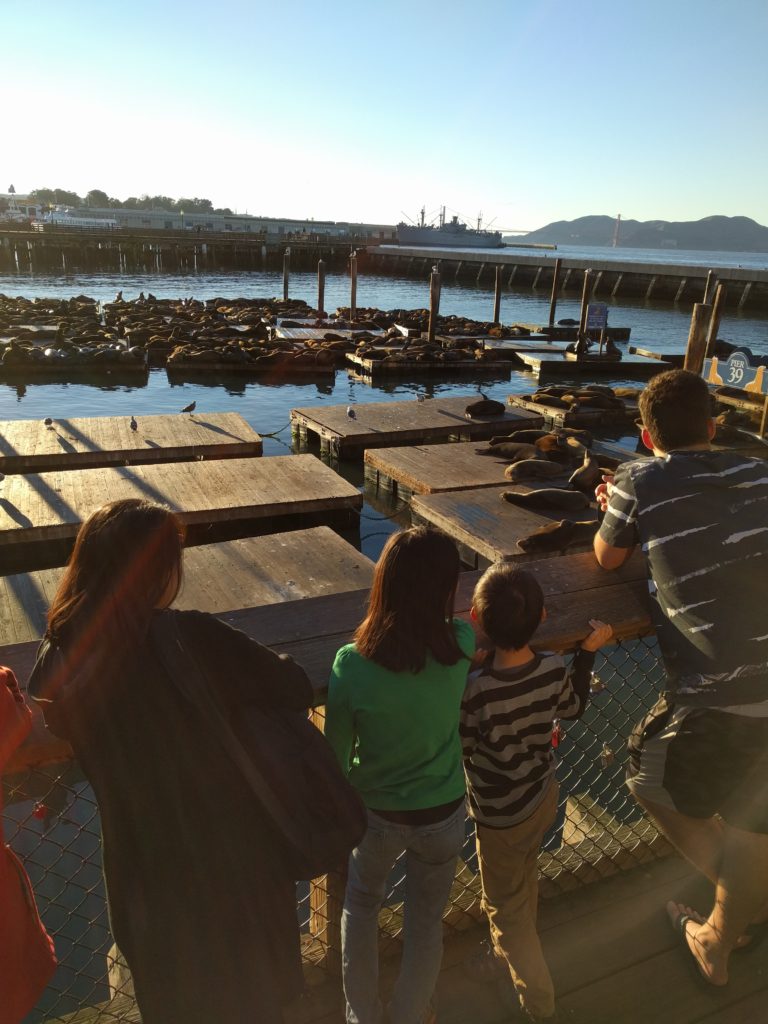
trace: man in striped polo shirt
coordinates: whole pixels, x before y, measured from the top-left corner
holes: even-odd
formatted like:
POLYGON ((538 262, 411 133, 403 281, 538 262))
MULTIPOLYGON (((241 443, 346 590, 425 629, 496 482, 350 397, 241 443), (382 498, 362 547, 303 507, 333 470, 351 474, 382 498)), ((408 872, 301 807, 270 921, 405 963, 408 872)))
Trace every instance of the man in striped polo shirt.
POLYGON ((488 652, 480 670, 470 675, 462 706, 460 727, 471 817, 475 820, 484 909, 488 915, 494 951, 476 960, 470 970, 477 978, 511 976, 524 1014, 530 1020, 550 1020, 555 1013, 554 986, 544 958, 536 927, 538 886, 537 857, 545 834, 555 821, 559 797, 552 741, 554 719, 579 719, 587 704, 594 652, 611 639, 612 628, 596 620, 569 668, 559 654, 535 653, 528 644, 546 615, 542 591, 533 575, 505 562, 490 567, 478 582, 473 598, 472 617, 496 648, 488 652))
POLYGON ((647 556, 652 614, 667 676, 664 694, 648 716, 634 730, 629 742, 628 787, 676 847, 716 885, 715 906, 706 920, 686 906, 670 901, 666 911, 702 976, 713 985, 727 984, 729 955, 735 947, 749 943, 768 918, 768 534, 768 463, 732 452, 711 449, 715 429, 707 384, 696 374, 675 370, 655 376, 639 397, 643 441, 656 457, 624 464, 596 490, 605 515, 594 545, 597 560, 606 570, 620 567, 638 542, 647 556))

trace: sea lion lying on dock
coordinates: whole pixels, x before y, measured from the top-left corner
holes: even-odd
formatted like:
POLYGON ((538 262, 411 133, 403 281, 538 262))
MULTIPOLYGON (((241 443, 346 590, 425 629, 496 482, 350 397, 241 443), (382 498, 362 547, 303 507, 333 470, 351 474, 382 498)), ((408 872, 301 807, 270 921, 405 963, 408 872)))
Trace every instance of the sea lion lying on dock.
POLYGON ((568 483, 577 490, 590 497, 594 496, 594 492, 602 477, 602 471, 595 456, 585 449, 583 463, 570 477, 568 483))
POLYGON ((488 398, 484 396, 470 403, 465 407, 465 416, 469 419, 502 416, 505 412, 505 404, 488 398))
POLYGON ((573 452, 569 445, 569 439, 563 435, 550 433, 536 441, 534 446, 540 454, 540 456, 559 462, 569 462, 573 457, 573 452))
POLYGON ((506 491, 501 493, 501 499, 518 507, 534 509, 542 508, 553 509, 580 510, 588 507, 589 503, 587 496, 579 491, 553 488, 546 488, 525 493, 506 491))
POLYGON ((549 431, 541 429, 521 429, 513 432, 507 435, 492 437, 488 442, 490 446, 494 446, 500 443, 508 442, 527 443, 533 444, 540 438, 546 436, 549 431))
POLYGON ((513 482, 520 482, 531 479, 547 479, 563 475, 566 471, 562 464, 539 458, 531 458, 512 463, 506 467, 504 474, 507 479, 513 482))
POLYGON ((510 462, 516 462, 520 460, 541 458, 543 457, 534 445, 514 442, 503 442, 489 448, 475 450, 478 455, 495 457, 510 462))
POLYGON ((580 521, 572 522, 565 519, 556 523, 549 524, 518 540, 517 545, 524 553, 539 553, 557 551, 564 553, 568 547, 576 545, 585 545, 590 544, 599 525, 596 521, 580 521))

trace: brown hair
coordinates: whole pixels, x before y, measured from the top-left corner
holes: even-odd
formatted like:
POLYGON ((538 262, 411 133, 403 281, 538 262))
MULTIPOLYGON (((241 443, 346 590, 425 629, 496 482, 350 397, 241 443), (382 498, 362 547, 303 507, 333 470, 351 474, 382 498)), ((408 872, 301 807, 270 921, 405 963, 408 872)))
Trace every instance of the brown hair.
POLYGON ((530 573, 522 570, 508 562, 500 562, 491 566, 478 581, 473 596, 473 605, 480 627, 496 647, 506 650, 519 650, 527 645, 541 622, 544 604, 543 592, 536 578, 530 573))
POLYGON ((429 653, 442 665, 452 665, 466 656, 458 645, 451 620, 460 564, 456 546, 447 536, 431 528, 417 527, 394 534, 388 539, 376 566, 366 616, 354 635, 354 642, 361 655, 390 670, 418 672, 424 668, 429 653))
POLYGON ((712 405, 708 387, 703 378, 689 371, 677 369, 656 375, 640 394, 638 404, 643 423, 656 447, 665 453, 678 448, 707 443, 709 439, 708 424, 712 414, 712 405))
POLYGON ((58 645, 82 647, 83 652, 101 651, 115 653, 143 640, 153 611, 175 582, 175 587, 166 604, 172 604, 181 584, 184 528, 177 516, 167 509, 143 500, 127 499, 107 504, 92 514, 79 530, 72 554, 49 611, 46 636, 58 645))

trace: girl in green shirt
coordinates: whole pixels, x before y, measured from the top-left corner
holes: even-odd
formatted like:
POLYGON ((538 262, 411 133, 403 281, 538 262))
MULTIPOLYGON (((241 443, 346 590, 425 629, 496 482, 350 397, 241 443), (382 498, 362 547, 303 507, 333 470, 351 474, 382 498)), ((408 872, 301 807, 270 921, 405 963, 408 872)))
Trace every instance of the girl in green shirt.
POLYGON ((365 838, 351 855, 342 921, 343 976, 348 1024, 378 1024, 384 1012, 378 994, 378 915, 394 863, 404 853, 405 889, 402 964, 389 1009, 391 1024, 413 1024, 434 1019, 430 1003, 442 956, 442 914, 447 902, 465 833, 464 780, 458 724, 461 701, 475 644, 472 626, 452 617, 460 558, 452 540, 432 529, 418 527, 391 536, 376 567, 367 613, 351 644, 340 649, 334 662, 327 701, 326 734, 347 774, 368 807, 369 825, 365 838))

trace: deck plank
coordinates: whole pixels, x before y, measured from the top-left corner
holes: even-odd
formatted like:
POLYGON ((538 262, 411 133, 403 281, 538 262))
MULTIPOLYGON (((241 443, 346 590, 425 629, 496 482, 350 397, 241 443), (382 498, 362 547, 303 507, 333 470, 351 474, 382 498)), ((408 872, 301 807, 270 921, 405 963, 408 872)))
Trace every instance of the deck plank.
POLYGON ((138 431, 130 431, 130 416, 56 419, 50 429, 40 420, 0 420, 0 473, 43 472, 61 468, 101 467, 111 465, 165 463, 179 460, 237 458, 262 455, 262 442, 260 437, 238 413, 205 413, 190 415, 154 415, 138 417, 138 431))
POLYGON ((186 524, 212 524, 226 520, 267 518, 359 509, 363 499, 358 490, 312 455, 294 455, 257 459, 252 458, 146 466, 116 467, 37 474, 7 476, 0 486, 0 550, 20 542, 28 543, 73 538, 82 522, 106 500, 125 498, 145 498, 172 508, 186 524))
POLYGON ((481 420, 468 420, 465 415, 466 405, 478 396, 470 395, 434 399, 355 405, 355 419, 347 417, 347 406, 333 405, 291 409, 291 426, 296 430, 305 430, 317 435, 321 441, 331 442, 340 450, 385 447, 410 441, 420 442, 446 440, 455 437, 465 439, 480 439, 526 427, 539 427, 543 422, 542 415, 525 409, 508 409, 501 415, 481 420))

